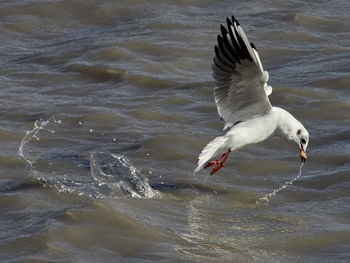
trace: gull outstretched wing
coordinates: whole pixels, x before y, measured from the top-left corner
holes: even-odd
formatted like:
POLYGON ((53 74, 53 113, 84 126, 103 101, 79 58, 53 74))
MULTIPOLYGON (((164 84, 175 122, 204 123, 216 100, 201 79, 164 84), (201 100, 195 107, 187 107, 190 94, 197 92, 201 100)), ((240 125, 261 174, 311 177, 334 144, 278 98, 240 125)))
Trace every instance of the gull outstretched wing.
POLYGON ((269 77, 268 72, 263 70, 259 55, 253 44, 249 42, 243 30, 236 19, 233 16, 231 20, 227 17, 227 29, 221 24, 221 33, 217 39, 218 43, 215 47, 215 56, 213 60, 213 75, 215 82, 214 97, 220 117, 224 120, 225 124, 224 130, 228 129, 237 123, 265 113, 271 109, 271 105, 268 96, 272 93, 272 88, 266 84, 269 77))

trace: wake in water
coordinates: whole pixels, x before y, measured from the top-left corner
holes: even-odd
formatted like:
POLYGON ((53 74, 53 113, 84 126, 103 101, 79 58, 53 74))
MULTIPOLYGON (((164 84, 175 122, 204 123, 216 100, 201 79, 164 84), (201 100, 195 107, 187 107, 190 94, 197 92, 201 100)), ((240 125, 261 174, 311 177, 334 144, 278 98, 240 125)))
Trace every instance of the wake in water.
MULTIPOLYGON (((22 140, 18 152, 19 156, 23 158, 28 166, 29 172, 36 179, 44 186, 48 186, 54 188, 59 192, 65 192, 74 193, 95 198, 104 198, 109 197, 116 198, 125 196, 129 196, 137 198, 151 198, 155 196, 157 191, 152 189, 147 179, 124 155, 107 152, 93 152, 87 155, 83 152, 79 152, 81 145, 84 141, 81 137, 81 128, 74 130, 70 126, 66 126, 63 122, 53 117, 47 120, 38 120, 34 122, 34 129, 27 131, 22 140)), ((90 136, 85 139, 89 140, 90 136)))
POLYGON ((273 190, 272 192, 267 194, 261 198, 257 201, 257 204, 259 204, 263 202, 267 204, 269 203, 271 199, 275 197, 277 193, 285 189, 290 185, 292 185, 294 181, 301 177, 302 169, 304 162, 301 162, 300 166, 299 167, 299 171, 296 177, 295 177, 289 181, 287 181, 277 189, 273 190))

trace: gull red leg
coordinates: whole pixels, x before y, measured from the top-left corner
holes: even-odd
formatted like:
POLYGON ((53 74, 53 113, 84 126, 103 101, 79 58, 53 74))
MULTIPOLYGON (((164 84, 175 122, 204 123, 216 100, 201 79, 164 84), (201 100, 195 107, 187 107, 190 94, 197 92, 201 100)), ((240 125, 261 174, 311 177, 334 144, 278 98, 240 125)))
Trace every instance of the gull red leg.
POLYGON ((224 155, 223 153, 219 159, 215 161, 211 161, 205 165, 204 169, 205 169, 212 166, 217 165, 221 162, 221 160, 225 157, 226 153, 224 153, 224 155))
MULTIPOLYGON (((227 153, 223 155, 225 156, 225 157, 223 161, 221 162, 218 162, 216 167, 211 171, 210 175, 212 175, 225 165, 225 163, 231 151, 231 149, 228 149, 227 153)), ((222 161, 221 160, 223 156, 218 160, 222 161)))

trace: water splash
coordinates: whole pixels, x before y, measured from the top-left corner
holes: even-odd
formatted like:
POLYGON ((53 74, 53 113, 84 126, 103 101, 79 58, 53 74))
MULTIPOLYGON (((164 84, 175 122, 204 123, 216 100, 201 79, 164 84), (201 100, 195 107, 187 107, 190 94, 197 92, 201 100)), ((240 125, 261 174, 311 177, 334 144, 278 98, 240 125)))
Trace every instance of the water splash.
POLYGON ((141 174, 139 170, 124 156, 120 154, 114 154, 99 152, 93 152, 90 156, 90 161, 91 175, 98 184, 99 187, 106 187, 111 190, 109 196, 112 197, 118 197, 128 195, 135 198, 154 198, 158 192, 152 189, 147 178, 141 174))
POLYGON ((38 133, 46 127, 51 121, 57 122, 54 118, 53 116, 52 118, 46 121, 40 120, 36 120, 34 123, 34 127, 32 130, 26 131, 25 135, 22 139, 18 152, 19 156, 23 158, 30 167, 33 167, 33 164, 36 162, 37 158, 35 158, 30 154, 30 150, 26 151, 27 149, 26 147, 29 142, 34 139, 39 140, 40 140, 40 137, 38 137, 38 133))
POLYGON ((301 162, 299 169, 299 171, 296 177, 295 177, 289 181, 287 181, 277 189, 273 190, 272 192, 265 195, 256 202, 257 205, 261 204, 259 203, 264 203, 268 204, 269 203, 271 199, 275 197, 277 193, 285 189, 290 185, 292 185, 294 181, 301 177, 302 169, 304 162, 301 162))
POLYGON ((18 155, 24 159, 29 168, 29 173, 41 183, 45 187, 50 187, 55 189, 59 192, 64 192, 75 193, 79 195, 83 195, 84 194, 77 189, 70 186, 76 183, 71 180, 63 179, 64 183, 62 183, 58 177, 55 177, 56 173, 55 171, 40 171, 40 169, 36 167, 36 163, 40 158, 40 154, 35 154, 33 150, 30 146, 30 141, 39 141, 40 139, 39 133, 42 131, 46 131, 50 134, 54 134, 57 130, 53 129, 62 123, 62 121, 57 119, 53 116, 47 120, 35 120, 33 129, 26 131, 26 133, 22 139, 18 151, 18 155))
POLYGON ((75 147, 74 142, 81 142, 81 138, 69 141, 69 148, 64 144, 51 144, 49 143, 56 139, 57 133, 61 137, 66 130, 71 139, 75 136, 80 136, 80 129, 72 131, 69 122, 63 124, 61 120, 56 120, 54 116, 46 120, 35 120, 33 129, 27 131, 22 140, 18 150, 19 156, 23 158, 28 166, 29 174, 41 183, 45 187, 53 188, 59 192, 72 193, 99 199, 102 198, 117 198, 125 196, 129 196, 137 198, 152 198, 156 196, 157 191, 152 189, 146 177, 135 167, 127 157, 121 154, 116 154, 108 152, 93 152, 87 156, 85 152, 76 152, 80 147, 75 147), (50 144, 55 146, 47 147, 46 143, 39 143, 44 140, 50 144))
POLYGON ((26 131, 26 133, 22 139, 18 151, 18 155, 24 159, 29 168, 29 172, 39 183, 45 187, 53 188, 58 192, 63 192, 74 193, 79 195, 83 195, 85 194, 76 187, 76 186, 81 184, 72 180, 65 178, 67 177, 60 178, 58 173, 54 171, 44 171, 40 169, 40 165, 36 165, 36 163, 41 157, 40 152, 35 152, 30 144, 31 141, 40 141, 40 136, 42 131, 46 131, 50 136, 56 133, 56 129, 62 122, 61 120, 57 120, 54 116, 46 120, 35 120, 33 129, 26 131))

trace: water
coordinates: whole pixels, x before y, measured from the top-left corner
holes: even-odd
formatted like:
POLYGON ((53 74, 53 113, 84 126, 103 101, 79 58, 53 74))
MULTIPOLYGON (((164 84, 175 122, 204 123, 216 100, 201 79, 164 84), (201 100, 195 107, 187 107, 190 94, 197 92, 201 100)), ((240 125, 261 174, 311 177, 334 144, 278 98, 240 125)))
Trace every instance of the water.
POLYGON ((350 258, 350 186, 349 182, 350 160, 349 120, 350 54, 350 1, 301 1, 297 0, 259 1, 117 1, 27 0, 23 1, 1 1, 0 6, 0 30, 2 42, 0 48, 0 166, 0 256, 1 262, 314 262, 348 262, 350 258), (258 49, 265 69, 269 71, 273 92, 270 97, 272 104, 287 109, 303 123, 310 133, 307 162, 301 167, 298 149, 275 137, 231 154, 224 168, 213 176, 203 173, 193 176, 198 154, 206 143, 221 133, 222 125, 218 117, 212 95, 211 59, 220 23, 233 14, 239 20, 248 36, 258 49))
POLYGON ((266 194, 261 198, 258 200, 256 204, 259 205, 259 204, 264 202, 268 204, 272 198, 276 196, 276 194, 285 189, 290 185, 292 185, 294 181, 295 181, 301 177, 302 172, 302 168, 304 164, 304 162, 303 161, 300 165, 298 174, 294 178, 289 181, 287 181, 282 185, 278 188, 274 190, 270 193, 266 194))

